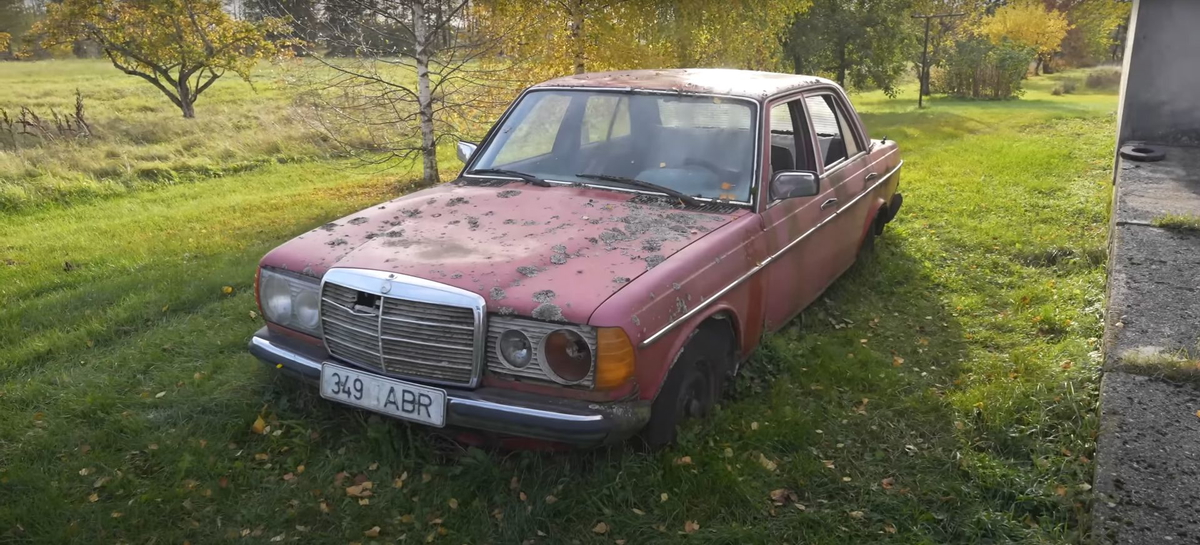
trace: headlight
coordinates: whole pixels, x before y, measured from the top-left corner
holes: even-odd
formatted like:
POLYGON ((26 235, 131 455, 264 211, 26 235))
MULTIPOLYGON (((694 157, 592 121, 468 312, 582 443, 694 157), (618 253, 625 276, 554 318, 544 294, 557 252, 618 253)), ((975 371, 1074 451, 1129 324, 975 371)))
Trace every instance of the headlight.
POLYGON ((533 358, 533 347, 528 337, 518 330, 511 329, 502 333, 497 342, 498 351, 500 358, 505 364, 518 369, 526 367, 533 358))
POLYGON ((265 268, 260 270, 259 283, 259 296, 260 306, 266 320, 292 329, 316 336, 320 336, 319 319, 320 299, 319 292, 320 286, 317 280, 274 271, 265 268))
POLYGON ((572 330, 564 329, 559 329, 544 337, 541 344, 541 359, 548 374, 563 383, 568 384, 579 382, 585 378, 591 369, 592 359, 592 351, 585 339, 578 333, 572 330))

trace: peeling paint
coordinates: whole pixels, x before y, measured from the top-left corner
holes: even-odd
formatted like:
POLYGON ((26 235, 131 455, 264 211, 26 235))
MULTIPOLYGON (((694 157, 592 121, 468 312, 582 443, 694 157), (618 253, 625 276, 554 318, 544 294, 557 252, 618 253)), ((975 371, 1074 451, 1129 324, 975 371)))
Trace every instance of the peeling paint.
POLYGON ((541 290, 533 294, 533 300, 540 303, 546 303, 554 299, 556 295, 554 291, 550 290, 541 290))
POLYGON ((502 289, 498 287, 493 287, 490 291, 490 295, 491 299, 499 301, 506 298, 506 292, 502 289))
POLYGON ((560 307, 551 303, 542 303, 532 311, 531 316, 534 318, 547 321, 561 322, 565 322, 566 320, 560 307))

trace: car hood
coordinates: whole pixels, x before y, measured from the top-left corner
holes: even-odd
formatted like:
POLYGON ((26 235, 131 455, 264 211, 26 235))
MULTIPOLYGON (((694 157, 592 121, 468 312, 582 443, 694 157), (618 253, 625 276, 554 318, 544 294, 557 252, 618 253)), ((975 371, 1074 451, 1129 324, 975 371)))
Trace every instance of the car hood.
POLYGON ((594 310, 617 290, 666 258, 715 229, 748 212, 742 209, 715 203, 699 210, 679 210, 664 198, 574 186, 538 187, 515 182, 498 187, 451 183, 413 193, 326 224, 292 240, 269 253, 261 264, 320 278, 333 267, 377 270, 423 278, 475 292, 485 297, 490 311, 524 315, 546 320, 586 323, 594 310))

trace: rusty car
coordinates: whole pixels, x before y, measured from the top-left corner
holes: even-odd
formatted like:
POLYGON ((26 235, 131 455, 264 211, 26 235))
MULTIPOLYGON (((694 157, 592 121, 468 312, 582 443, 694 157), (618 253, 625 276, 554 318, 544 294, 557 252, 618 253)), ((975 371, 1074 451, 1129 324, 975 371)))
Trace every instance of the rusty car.
POLYGON ((786 325, 869 250, 903 203, 898 187, 902 163, 896 142, 871 138, 844 91, 832 81, 810 76, 723 69, 675 69, 592 73, 552 79, 524 90, 479 143, 457 144, 464 167, 456 180, 401 196, 312 229, 265 254, 256 275, 256 294, 266 325, 250 339, 249 351, 271 366, 314 383, 324 399, 453 432, 465 440, 500 443, 513 437, 580 446, 619 442, 637 435, 653 446, 672 443, 683 420, 706 415, 765 334, 786 325))

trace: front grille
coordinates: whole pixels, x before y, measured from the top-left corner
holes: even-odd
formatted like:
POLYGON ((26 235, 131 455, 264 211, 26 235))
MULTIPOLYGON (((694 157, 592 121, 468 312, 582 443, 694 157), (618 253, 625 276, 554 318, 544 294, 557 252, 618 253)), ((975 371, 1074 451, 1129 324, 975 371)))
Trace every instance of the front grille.
POLYGON ((429 380, 441 383, 463 385, 470 384, 475 376, 475 311, 471 308, 428 303, 372 294, 326 281, 322 293, 321 320, 326 347, 334 357, 393 376, 429 380))

